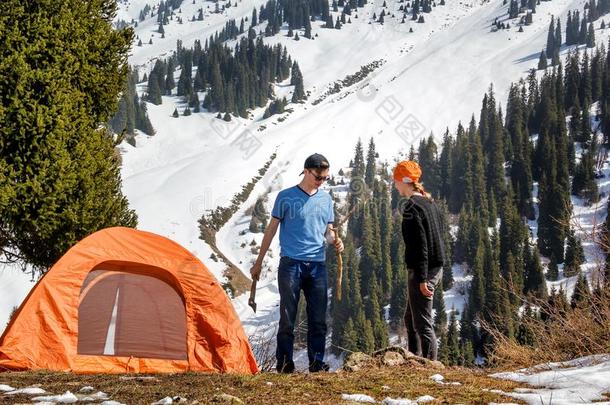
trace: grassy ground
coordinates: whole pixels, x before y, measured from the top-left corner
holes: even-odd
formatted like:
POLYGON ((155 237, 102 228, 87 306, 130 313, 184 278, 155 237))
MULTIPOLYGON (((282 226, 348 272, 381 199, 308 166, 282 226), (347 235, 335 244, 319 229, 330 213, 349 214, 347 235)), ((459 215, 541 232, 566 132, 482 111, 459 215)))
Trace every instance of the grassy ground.
MULTIPOLYGON (((44 372, 0 373, 0 384, 8 384, 17 389, 36 384, 50 393, 61 394, 68 390, 75 393, 87 385, 109 394, 110 399, 127 404, 149 404, 168 396, 180 396, 188 400, 187 404, 196 403, 203 404, 220 402, 218 395, 227 394, 237 397, 247 404, 347 404, 340 399, 342 394, 367 394, 380 401, 387 397, 415 399, 420 396, 430 395, 437 400, 431 403, 470 404, 480 404, 492 402, 523 403, 515 399, 502 396, 488 391, 496 388, 508 393, 520 384, 489 378, 485 373, 470 369, 450 368, 443 370, 433 370, 417 366, 409 365, 390 368, 375 368, 361 371, 319 374, 298 373, 291 375, 281 375, 274 373, 264 373, 254 376, 244 376, 192 373, 172 375, 157 375, 152 379, 126 379, 122 376, 112 375, 80 375, 44 372), (429 377, 437 372, 443 375, 446 382, 460 382, 461 385, 438 384, 429 377)), ((0 394, 0 403, 29 403, 30 396, 8 396, 0 394)))

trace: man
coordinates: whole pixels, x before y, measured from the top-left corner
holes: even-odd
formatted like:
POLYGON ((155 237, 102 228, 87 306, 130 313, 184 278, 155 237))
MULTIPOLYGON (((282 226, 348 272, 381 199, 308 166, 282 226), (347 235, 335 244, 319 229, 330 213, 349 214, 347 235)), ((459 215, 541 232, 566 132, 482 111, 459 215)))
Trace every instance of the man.
POLYGON ((400 195, 408 199, 403 211, 402 232, 405 248, 405 260, 408 270, 408 301, 405 316, 409 351, 432 360, 437 360, 437 344, 432 313, 433 292, 442 277, 442 268, 444 261, 444 249, 442 232, 444 228, 439 208, 425 190, 419 180, 422 174, 420 166, 414 161, 403 161, 398 163, 393 173, 394 183, 396 188, 400 195))
POLYGON ((307 341, 310 372, 328 371, 329 367, 324 361, 325 344, 327 328, 326 323, 327 295, 328 284, 325 260, 325 242, 334 243, 337 252, 342 252, 344 248, 341 239, 334 238, 333 225, 334 220, 333 203, 330 195, 318 188, 328 179, 329 167, 328 159, 319 154, 313 154, 306 159, 303 172, 304 177, 298 185, 280 191, 275 201, 272 213, 272 218, 265 232, 257 260, 250 271, 253 279, 259 280, 262 262, 279 225, 280 237, 281 255, 278 272, 278 284, 280 296, 280 317, 276 355, 278 372, 289 373, 294 372, 293 352, 294 328, 301 289, 306 299, 308 327, 307 341))

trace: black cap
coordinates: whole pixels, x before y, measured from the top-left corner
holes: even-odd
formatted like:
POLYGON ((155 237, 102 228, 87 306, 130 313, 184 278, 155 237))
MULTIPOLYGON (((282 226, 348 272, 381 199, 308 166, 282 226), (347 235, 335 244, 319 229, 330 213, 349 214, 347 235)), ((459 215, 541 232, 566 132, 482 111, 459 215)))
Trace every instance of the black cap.
POLYGON ((305 160, 304 167, 306 169, 327 169, 329 168, 329 164, 327 159, 322 155, 317 153, 311 155, 305 160))

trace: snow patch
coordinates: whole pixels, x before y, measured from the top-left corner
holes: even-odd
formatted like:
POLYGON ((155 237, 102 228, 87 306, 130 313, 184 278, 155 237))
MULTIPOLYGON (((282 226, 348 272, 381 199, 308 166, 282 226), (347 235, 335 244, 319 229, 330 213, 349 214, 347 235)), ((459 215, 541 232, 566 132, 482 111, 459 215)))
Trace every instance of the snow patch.
POLYGON ((60 395, 40 396, 32 398, 32 400, 37 402, 41 401, 43 402, 60 403, 64 403, 69 404, 78 402, 79 399, 70 391, 66 391, 65 393, 60 395))
POLYGON ((395 399, 388 397, 382 401, 382 405, 412 405, 417 403, 413 401, 409 399, 405 399, 401 398, 395 399))
POLYGON ((435 374, 431 376, 430 379, 436 382, 440 383, 444 381, 444 377, 442 375, 438 374, 435 374))
POLYGON ((363 394, 342 394, 342 400, 347 401, 359 402, 370 403, 376 403, 375 399, 370 396, 363 394))
POLYGON ((19 389, 6 393, 6 395, 37 395, 44 394, 48 393, 43 389, 38 387, 26 387, 28 388, 19 389))
POLYGON ((549 363, 517 371, 492 374, 492 377, 526 383, 537 388, 517 389, 513 392, 504 394, 535 404, 572 404, 576 403, 587 404, 599 403, 610 404, 606 395, 610 390, 610 355, 597 355, 575 359, 567 362, 555 363, 549 363))

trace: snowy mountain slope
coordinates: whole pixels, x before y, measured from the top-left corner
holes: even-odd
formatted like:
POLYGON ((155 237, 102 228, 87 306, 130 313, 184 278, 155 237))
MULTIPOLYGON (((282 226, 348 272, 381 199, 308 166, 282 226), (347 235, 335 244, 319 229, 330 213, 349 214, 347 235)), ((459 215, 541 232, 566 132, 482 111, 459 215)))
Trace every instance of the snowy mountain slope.
MULTIPOLYGON (((143 46, 133 46, 129 63, 137 67, 144 66, 150 61, 160 57, 168 57, 176 49, 176 40, 181 40, 185 48, 191 48, 196 39, 200 39, 202 44, 214 33, 221 30, 230 19, 235 19, 239 27, 240 18, 251 17, 253 8, 259 9, 261 5, 265 4, 267 0, 231 0, 231 7, 220 13, 215 13, 215 3, 210 1, 198 0, 193 4, 192 0, 184 0, 179 10, 175 11, 176 15, 169 25, 164 26, 165 39, 158 32, 159 25, 156 12, 154 17, 150 17, 139 23, 134 33, 142 40, 143 46), (193 16, 197 17, 199 8, 203 8, 204 16, 203 21, 191 21, 193 16), (183 24, 178 24, 178 17, 182 18, 183 24), (148 43, 152 37, 153 45, 148 43), (237 2, 237 7, 233 6, 237 2)), ((159 1, 134 0, 120 6, 117 18, 130 22, 132 18, 137 21, 141 10, 148 4, 149 6, 158 5, 159 1)))
MULTIPOLYGON (((542 2, 531 26, 519 34, 515 26, 509 30, 490 32, 490 23, 498 16, 505 14, 506 7, 499 0, 482 4, 452 2, 435 8, 424 23, 393 24, 390 18, 385 25, 369 24, 365 16, 379 10, 379 4, 370 4, 340 30, 329 30, 312 23, 315 40, 296 41, 280 36, 265 38, 265 42, 285 44, 291 56, 300 64, 310 96, 307 103, 289 106, 294 112, 284 114, 285 120, 279 123, 275 115, 264 121, 237 119, 227 125, 214 118, 214 114, 202 113, 176 119, 170 118, 171 111, 184 102, 176 97, 165 97, 162 106, 149 105, 149 113, 158 134, 151 138, 140 136, 136 149, 124 144, 124 189, 140 218, 140 227, 170 236, 206 261, 210 252, 198 239, 197 219, 203 211, 227 203, 265 162, 277 147, 278 155, 268 175, 257 185, 245 206, 252 205, 258 195, 266 191, 273 175, 281 172, 281 184, 286 186, 297 183, 303 159, 315 150, 329 157, 333 171, 349 162, 357 138, 374 137, 381 159, 391 159, 431 130, 439 137, 447 124, 453 130, 458 120, 467 121, 472 113, 478 111, 482 95, 490 83, 494 83, 498 100, 504 100, 509 83, 517 80, 536 64, 539 51, 544 47, 550 15, 565 15, 569 9, 582 8, 583 0, 542 2), (347 87, 312 106, 312 101, 319 99, 333 82, 358 71, 362 65, 382 59, 386 62, 363 82, 347 87), (260 146, 250 157, 234 143, 242 133, 258 139, 260 146), (419 124, 417 131, 403 131, 403 138, 396 131, 397 125, 419 124), (411 25, 415 32, 406 32, 411 25)), ((154 44, 160 55, 174 47, 173 40, 168 48, 154 44)), ((133 63, 141 64, 147 61, 136 52, 132 58, 133 63)), ((219 239, 236 232, 223 229, 219 234, 219 239)), ((218 277, 222 267, 211 263, 218 277)), ((166 30, 166 37, 176 25, 170 24, 166 30)), ((211 32, 204 30, 200 37, 205 39, 211 32)), ((229 227, 243 215, 238 212, 229 227)), ((260 117, 262 112, 260 108, 253 116, 260 117)), ((276 196, 272 193, 269 197, 269 205, 276 196)), ((137 30, 146 29, 142 23, 137 30)), ((397 4, 389 2, 390 9, 397 4)))

